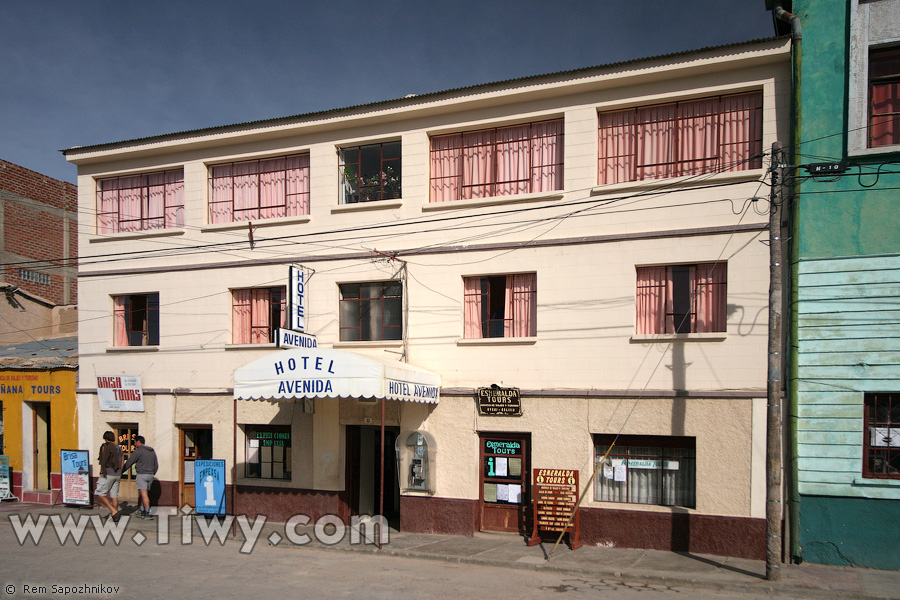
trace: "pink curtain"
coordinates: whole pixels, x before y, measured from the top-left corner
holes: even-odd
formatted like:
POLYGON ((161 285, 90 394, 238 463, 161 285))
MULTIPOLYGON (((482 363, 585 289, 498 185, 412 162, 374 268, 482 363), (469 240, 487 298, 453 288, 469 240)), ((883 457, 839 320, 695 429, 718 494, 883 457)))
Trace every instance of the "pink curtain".
POLYGON ((259 161, 259 217, 264 219, 281 217, 285 216, 286 183, 285 178, 285 158, 274 159, 259 161))
POLYGON ((460 199, 460 191, 459 187, 462 167, 461 158, 462 135, 457 135, 433 137, 431 141, 431 202, 444 202, 460 199))
POLYGON ((98 218, 98 234, 116 233, 118 230, 118 180, 112 179, 110 180, 103 180, 98 182, 99 195, 98 218))
POLYGON ((165 173, 154 173, 147 176, 148 192, 144 198, 143 217, 145 221, 144 225, 141 229, 153 229, 165 227, 165 204, 166 196, 165 173))
POLYGON ((636 111, 637 165, 637 180, 671 177, 674 175, 675 127, 676 106, 672 104, 641 108, 636 111))
POLYGON ((117 296, 113 298, 114 304, 114 335, 113 346, 118 347, 129 346, 127 320, 128 296, 117 296))
POLYGON ((309 154, 295 156, 291 156, 286 159, 286 175, 287 179, 286 186, 286 216, 308 215, 310 198, 309 184, 310 170, 310 159, 309 154))
POLYGON ((468 277, 464 279, 464 338, 468 339, 484 337, 482 329, 482 322, 481 318, 482 312, 481 277, 468 277))
POLYGON ((136 231, 141 229, 142 185, 143 179, 141 176, 119 177, 119 197, 118 201, 119 217, 119 231, 136 231))
POLYGON ((697 265, 693 279, 696 283, 694 290, 696 301, 696 321, 693 330, 700 333, 711 332, 722 332, 726 331, 727 299, 726 281, 727 271, 727 265, 723 263, 697 265))
POLYGON ((900 82, 873 84, 871 92, 871 114, 870 147, 876 147, 900 144, 900 106, 900 82))
POLYGON ((599 184, 610 184, 634 180, 636 176, 635 171, 636 141, 634 132, 635 110, 628 110, 603 113, 599 115, 599 184))
MULTIPOLYGON (((494 179, 496 185, 494 191, 486 186, 485 195, 511 195, 529 192, 530 177, 529 126, 506 127, 496 130, 496 175, 494 179)), ((485 172, 490 169, 486 165, 485 172)))
POLYGON ((210 211, 209 218, 211 224, 220 223, 234 222, 233 204, 232 165, 210 166, 210 211))
POLYGON ((461 197, 465 199, 486 197, 491 195, 491 184, 494 180, 495 175, 493 166, 495 158, 493 146, 494 134, 493 130, 466 133, 462 137, 462 184, 461 197))
POLYGON ((666 321, 667 286, 667 267, 637 267, 636 313, 636 334, 661 334, 667 330, 666 321))
POLYGON ((722 101, 719 129, 721 142, 721 153, 720 171, 736 171, 757 168, 762 166, 762 93, 751 93, 724 97, 722 101))
POLYGON ((536 335, 536 274, 527 274, 507 275, 506 280, 504 337, 528 337, 536 335))
POLYGON ((259 188, 258 165, 256 161, 233 165, 234 174, 233 181, 233 202, 237 220, 259 219, 259 188))
POLYGON ((531 132, 532 140, 531 165, 531 192, 539 192, 563 189, 563 167, 564 159, 563 128, 564 124, 562 120, 532 124, 531 132))
POLYGON ((269 316, 270 294, 267 288, 251 290, 251 343, 267 343, 269 340, 270 321, 269 316))
POLYGON ((251 343, 251 289, 239 289, 232 291, 233 304, 232 333, 232 343, 239 344, 251 343))
POLYGON ((717 121, 719 105, 718 99, 681 103, 678 108, 678 118, 676 127, 678 144, 677 156, 679 161, 673 168, 672 175, 688 175, 712 172, 716 169, 718 160, 717 152, 719 145, 717 121))
POLYGON ((184 178, 183 171, 170 171, 165 174, 165 227, 183 227, 184 223, 184 178))

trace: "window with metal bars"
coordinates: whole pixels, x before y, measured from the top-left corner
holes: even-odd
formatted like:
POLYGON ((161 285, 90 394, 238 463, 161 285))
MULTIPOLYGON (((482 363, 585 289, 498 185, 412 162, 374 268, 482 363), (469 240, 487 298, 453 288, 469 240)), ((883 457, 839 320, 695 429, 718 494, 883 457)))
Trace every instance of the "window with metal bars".
POLYGON ((398 281, 340 284, 340 341, 364 341, 401 340, 403 331, 402 318, 402 283, 398 281))
POLYGON ((870 50, 869 57, 869 127, 868 144, 870 148, 900 144, 900 46, 870 50))
POLYGON ((867 478, 900 479, 900 393, 866 393, 864 400, 864 419, 866 430, 864 434, 864 447, 863 476, 867 478))

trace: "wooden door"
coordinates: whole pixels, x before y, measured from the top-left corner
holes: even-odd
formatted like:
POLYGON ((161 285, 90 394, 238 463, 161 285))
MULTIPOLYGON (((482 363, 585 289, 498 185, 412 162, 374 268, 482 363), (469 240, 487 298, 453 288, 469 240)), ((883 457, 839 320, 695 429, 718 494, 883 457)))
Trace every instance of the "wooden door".
MULTIPOLYGON (((138 424, 120 424, 115 426, 116 438, 123 457, 123 463, 128 460, 135 448, 134 443, 135 438, 139 433, 138 424)), ((138 501, 138 493, 136 487, 136 472, 133 466, 127 472, 122 474, 120 481, 119 492, 119 499, 123 501, 138 501)))
POLYGON ((525 533, 529 502, 530 442, 530 434, 481 433, 480 438, 480 530, 485 531, 514 532, 525 533))
POLYGON ((33 403, 33 410, 34 469, 34 490, 50 490, 51 453, 50 426, 50 405, 46 403, 33 403))
POLYGON ((212 458, 212 426, 181 426, 180 431, 180 454, 181 458, 180 473, 180 506, 195 506, 194 461, 198 459, 207 460, 212 458))

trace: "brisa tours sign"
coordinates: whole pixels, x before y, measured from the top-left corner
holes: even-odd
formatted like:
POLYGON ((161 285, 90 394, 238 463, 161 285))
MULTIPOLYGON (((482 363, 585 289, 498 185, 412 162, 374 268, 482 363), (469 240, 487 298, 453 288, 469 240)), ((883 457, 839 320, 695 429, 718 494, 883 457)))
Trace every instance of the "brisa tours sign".
POLYGON ((431 403, 438 402, 440 381, 438 375, 395 361, 381 360, 338 350, 314 348, 282 351, 256 360, 235 371, 234 393, 236 398, 251 399, 306 398, 337 397, 380 398, 431 403))
POLYGON ((100 410, 103 411, 144 412, 141 381, 139 376, 129 376, 119 375, 117 376, 97 376, 97 392, 100 410))

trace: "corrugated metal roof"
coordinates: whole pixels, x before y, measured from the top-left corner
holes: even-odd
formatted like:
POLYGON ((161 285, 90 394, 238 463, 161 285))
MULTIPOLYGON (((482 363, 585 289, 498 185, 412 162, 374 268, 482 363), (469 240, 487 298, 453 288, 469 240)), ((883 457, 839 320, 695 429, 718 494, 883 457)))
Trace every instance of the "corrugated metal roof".
POLYGON ((539 75, 528 76, 468 86, 357 105, 294 115, 184 131, 86 146, 78 146, 60 151, 67 157, 83 153, 197 136, 203 134, 225 133, 262 127, 295 123, 377 108, 386 108, 392 105, 397 106, 412 105, 424 101, 432 101, 442 96, 451 96, 480 90, 484 91, 543 80, 565 79, 620 67, 701 53, 716 50, 742 47, 777 40, 780 36, 709 47, 623 61, 539 75))
POLYGON ((0 347, 0 370, 7 369, 38 369, 57 368, 78 369, 78 341, 76 336, 60 338, 22 342, 0 347))

